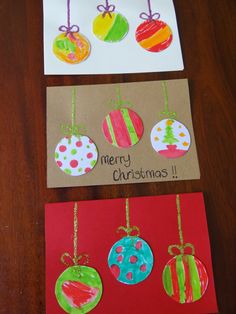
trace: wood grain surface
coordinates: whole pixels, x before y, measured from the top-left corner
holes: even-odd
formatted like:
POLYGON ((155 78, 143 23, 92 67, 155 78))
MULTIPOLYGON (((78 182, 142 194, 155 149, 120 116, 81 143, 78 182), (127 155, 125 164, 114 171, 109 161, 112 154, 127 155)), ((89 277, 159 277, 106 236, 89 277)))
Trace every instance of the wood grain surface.
POLYGON ((88 76, 56 76, 44 77, 43 72, 43 24, 42 1, 22 0, 0 0, 0 30, 0 60, 1 64, 0 75, 1 112, 0 117, 0 314, 37 314, 45 313, 44 228, 44 204, 49 202, 166 194, 200 191, 204 192, 212 251, 213 265, 219 309, 220 313, 236 313, 236 291, 235 280, 236 276, 235 231, 236 226, 235 177, 236 152, 235 111, 235 75, 236 39, 235 32, 236 0, 174 0, 175 4, 186 70, 182 72, 139 74, 88 76), (46 189, 46 86, 126 82, 170 79, 189 78, 193 119, 202 179, 193 181, 91 187, 46 189))

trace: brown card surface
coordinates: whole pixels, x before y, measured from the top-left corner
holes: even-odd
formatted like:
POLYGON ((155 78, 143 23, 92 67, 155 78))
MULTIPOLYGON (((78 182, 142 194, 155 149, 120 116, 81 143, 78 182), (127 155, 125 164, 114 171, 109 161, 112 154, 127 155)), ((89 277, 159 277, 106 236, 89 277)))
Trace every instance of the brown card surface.
MULTIPOLYGON (((161 114, 165 108, 165 99, 162 81, 114 84, 92 85, 83 86, 47 87, 47 187, 54 187, 83 186, 134 183, 200 179, 200 174, 192 123, 189 92, 187 79, 165 81, 168 95, 169 110, 177 114, 173 117, 167 117, 161 114), (74 176, 64 172, 58 165, 58 161, 55 157, 55 150, 59 143, 64 137, 61 126, 66 124, 70 125, 72 118, 72 94, 74 88, 76 92, 76 124, 85 124, 86 128, 82 135, 86 135, 96 144, 98 152, 97 162, 92 170, 82 175, 74 176), (142 121, 144 130, 141 139, 133 146, 126 148, 119 148, 109 143, 103 132, 103 122, 106 116, 114 110, 111 104, 111 100, 116 100, 116 89, 120 89, 123 104, 121 108, 128 108, 132 104, 131 110, 138 114, 142 121), (159 152, 154 146, 162 142, 159 152), (167 146, 164 150, 162 145, 167 146)), ((68 138, 69 149, 73 148, 68 138)), ((110 120, 113 124, 115 134, 115 122, 110 120)), ((133 127, 138 130, 133 122, 133 127)), ((132 121, 137 120, 134 116, 132 121)), ((109 117, 113 119, 114 115, 109 117)))

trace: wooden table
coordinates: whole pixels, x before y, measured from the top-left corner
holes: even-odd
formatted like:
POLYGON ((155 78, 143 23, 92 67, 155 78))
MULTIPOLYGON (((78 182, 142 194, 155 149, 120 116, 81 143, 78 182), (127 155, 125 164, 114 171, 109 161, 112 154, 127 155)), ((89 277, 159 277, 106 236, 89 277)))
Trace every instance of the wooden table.
POLYGON ((0 313, 7 314, 40 314, 45 312, 44 245, 44 203, 50 202, 121 197, 204 191, 212 252, 214 273, 220 313, 236 313, 235 281, 236 275, 235 232, 236 221, 235 212, 235 182, 236 146, 235 125, 236 121, 235 110, 235 61, 236 51, 235 28, 236 0, 174 0, 176 9, 185 65, 184 72, 90 76, 58 76, 44 77, 43 72, 43 36, 42 23, 43 17, 41 1, 23 0, 1 0, 0 8, 1 20, 1 46, 0 51, 1 73, 0 157, 0 277, 0 313), (186 78, 190 80, 190 88, 193 119, 201 172, 201 180, 190 181, 110 186, 50 189, 46 189, 46 86, 62 85, 125 82, 186 78))

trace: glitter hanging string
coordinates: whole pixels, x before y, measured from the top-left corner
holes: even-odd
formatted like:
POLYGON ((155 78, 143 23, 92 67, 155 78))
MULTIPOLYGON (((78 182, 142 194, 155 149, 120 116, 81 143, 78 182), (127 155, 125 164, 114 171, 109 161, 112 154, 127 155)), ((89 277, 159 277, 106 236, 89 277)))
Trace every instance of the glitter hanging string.
POLYGON ((72 90, 72 110, 71 125, 67 124, 63 124, 61 127, 62 132, 65 136, 70 137, 73 135, 77 136, 79 139, 79 137, 81 134, 86 132, 86 129, 84 125, 82 124, 76 124, 76 91, 75 86, 72 90))
POLYGON ((78 216, 78 205, 76 202, 74 205, 74 229, 73 242, 73 246, 74 252, 73 257, 68 253, 64 253, 61 257, 61 262, 65 265, 69 267, 71 264, 71 263, 76 266, 77 266, 80 264, 86 265, 89 261, 89 257, 88 254, 84 254, 84 253, 78 255, 78 216), (66 260, 70 260, 70 263, 66 261, 66 260))
POLYGON ((117 230, 117 233, 121 232, 119 231, 123 231, 127 234, 124 236, 135 237, 139 237, 140 233, 140 229, 136 226, 130 226, 130 219, 129 204, 129 200, 130 199, 126 198, 126 226, 119 226, 117 230), (133 233, 137 232, 136 233, 136 234, 133 233))
POLYGON ((161 112, 161 115, 165 115, 169 117, 169 118, 173 118, 176 117, 176 113, 174 110, 173 112, 169 111, 169 99, 168 94, 167 85, 165 81, 163 81, 162 84, 162 89, 164 97, 165 107, 164 111, 161 112))
POLYGON ((177 244, 171 245, 168 247, 168 253, 171 255, 176 255, 178 254, 173 252, 173 248, 178 249, 180 253, 180 254, 184 254, 186 248, 191 248, 192 250, 192 255, 196 254, 195 253, 195 249, 193 245, 194 244, 188 243, 184 244, 184 241, 182 228, 181 213, 180 196, 178 195, 176 195, 176 204, 177 210, 178 228, 180 241, 180 245, 177 244))
POLYGON ((122 100, 121 94, 120 87, 117 87, 116 90, 116 98, 114 101, 113 99, 107 104, 112 107, 116 110, 123 108, 121 107, 132 108, 133 106, 134 105, 130 102, 125 100, 122 100))

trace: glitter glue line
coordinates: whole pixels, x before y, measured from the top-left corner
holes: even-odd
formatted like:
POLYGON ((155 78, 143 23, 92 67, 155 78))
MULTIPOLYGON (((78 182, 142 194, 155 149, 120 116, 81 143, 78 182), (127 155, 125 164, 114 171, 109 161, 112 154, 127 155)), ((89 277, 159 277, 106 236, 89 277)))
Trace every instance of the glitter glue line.
POLYGON ((195 250, 194 245, 190 243, 185 243, 184 245, 184 240, 182 226, 181 215, 180 196, 178 195, 176 195, 176 202, 177 212, 178 228, 180 243, 180 245, 177 244, 171 245, 168 247, 168 251, 170 255, 177 255, 177 253, 173 252, 173 250, 174 248, 179 250, 180 254, 184 254, 186 248, 190 248, 192 251, 192 255, 196 254, 195 253, 195 250))
POLYGON ((166 82, 164 82, 166 81, 162 82, 162 88, 164 96, 165 110, 166 114, 168 113, 169 115, 169 100, 168 95, 166 82))
POLYGON ((74 258, 76 261, 78 257, 77 254, 78 237, 78 219, 77 215, 78 211, 78 205, 76 202, 74 205, 74 238, 73 242, 74 246, 74 258))
POLYGON ((130 226, 130 219, 129 204, 129 200, 130 199, 126 198, 126 226, 127 227, 123 226, 118 227, 117 232, 124 231, 128 237, 139 237, 140 233, 140 229, 136 226, 130 226), (137 235, 131 235, 135 230, 136 234, 137 235))
POLYGON ((61 262, 67 266, 69 267, 71 265, 64 259, 66 258, 70 260, 73 265, 78 266, 80 262, 80 264, 88 264, 89 260, 89 258, 88 254, 83 253, 78 255, 78 203, 76 202, 74 203, 74 207, 73 214, 74 212, 73 225, 74 230, 73 235, 73 257, 68 253, 64 253, 61 257, 61 262))
POLYGON ((75 121, 76 117, 75 119, 76 113, 76 91, 75 86, 72 90, 72 128, 74 128, 76 124, 75 121))
POLYGON ((173 112, 169 111, 169 99, 167 87, 166 81, 164 81, 160 84, 162 85, 162 89, 164 97, 164 111, 161 112, 162 115, 165 115, 169 117, 170 118, 172 118, 176 116, 176 112, 173 112))
POLYGON ((126 222, 127 230, 130 230, 130 221, 129 206, 129 201, 127 197, 126 199, 126 222))
POLYGON ((121 95, 120 86, 116 88, 116 98, 114 101, 113 98, 110 102, 110 105, 114 105, 115 109, 116 110, 121 109, 125 104, 125 107, 129 108, 132 107, 132 103, 131 102, 122 100, 121 95))
POLYGON ((176 197, 176 202, 178 217, 178 227, 180 242, 181 247, 183 247, 184 243, 183 235, 182 226, 181 217, 181 213, 180 198, 178 194, 176 197))

